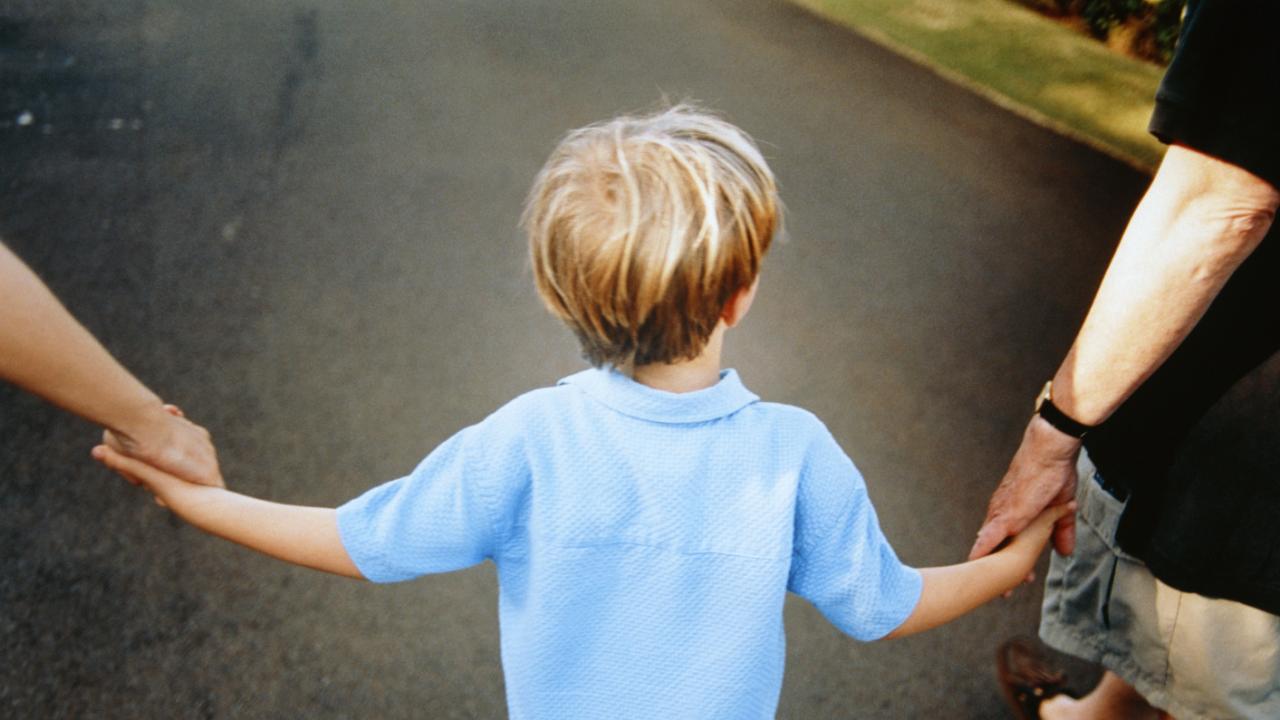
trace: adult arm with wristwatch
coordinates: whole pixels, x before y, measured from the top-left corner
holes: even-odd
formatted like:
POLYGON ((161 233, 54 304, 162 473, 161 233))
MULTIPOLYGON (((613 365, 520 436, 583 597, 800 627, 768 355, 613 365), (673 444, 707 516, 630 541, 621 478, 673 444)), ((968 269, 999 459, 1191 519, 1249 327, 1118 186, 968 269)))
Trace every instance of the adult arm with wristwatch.
MULTIPOLYGON (((1168 358, 1192 330, 1237 267, 1253 252, 1271 225, 1280 201, 1280 191, 1263 179, 1234 165, 1175 143, 1169 149, 1151 185, 1132 216, 1081 329, 1061 366, 1043 391, 1006 474, 993 495, 970 557, 982 557, 1028 525, 1045 507, 1070 501, 1075 496, 1076 460, 1088 430, 1104 421, 1168 358)), ((1055 527, 1054 545, 1059 554, 1070 554, 1074 547, 1074 516, 1066 516, 1055 527)))

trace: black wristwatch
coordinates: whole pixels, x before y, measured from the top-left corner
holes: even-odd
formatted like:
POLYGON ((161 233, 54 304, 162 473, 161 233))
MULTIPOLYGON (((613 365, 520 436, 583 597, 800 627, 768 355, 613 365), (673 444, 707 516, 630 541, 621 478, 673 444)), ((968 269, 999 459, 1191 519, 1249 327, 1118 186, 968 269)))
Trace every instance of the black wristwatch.
POLYGON ((1037 414, 1057 430, 1078 439, 1083 439, 1094 427, 1082 423, 1066 415, 1052 401, 1052 382, 1050 379, 1044 386, 1036 401, 1035 414, 1037 414))

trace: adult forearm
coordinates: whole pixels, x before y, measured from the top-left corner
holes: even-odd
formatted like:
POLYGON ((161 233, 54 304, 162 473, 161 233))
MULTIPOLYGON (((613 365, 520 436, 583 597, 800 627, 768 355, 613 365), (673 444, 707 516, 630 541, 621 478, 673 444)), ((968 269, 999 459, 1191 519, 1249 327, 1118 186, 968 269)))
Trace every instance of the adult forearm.
POLYGON ((126 434, 134 434, 149 423, 159 421, 163 414, 161 401, 117 362, 86 329, 73 318, 34 273, 4 246, 0 243, 0 376, 51 402, 98 424, 126 434))
POLYGON ((177 514, 191 524, 207 532, 286 562, 348 577, 363 579, 340 540, 335 509, 280 504, 245 496, 219 488, 173 483, 172 489, 159 496, 177 514))
POLYGON ((1271 224, 1280 195, 1264 181, 1234 166, 1179 146, 1173 146, 1131 220, 1076 341, 1054 378, 1053 401, 1070 416, 1087 424, 1097 424, 1106 418, 1172 354, 1194 327, 1235 270, 1259 244, 1271 224))

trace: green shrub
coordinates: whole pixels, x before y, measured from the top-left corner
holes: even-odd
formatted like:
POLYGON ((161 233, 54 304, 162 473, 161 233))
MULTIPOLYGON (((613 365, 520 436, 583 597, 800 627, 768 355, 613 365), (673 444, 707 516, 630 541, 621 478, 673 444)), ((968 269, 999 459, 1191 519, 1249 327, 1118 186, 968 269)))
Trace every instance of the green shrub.
POLYGON ((1137 16, 1148 8, 1148 0, 1084 0, 1081 14, 1091 32, 1100 39, 1105 39, 1115 26, 1125 23, 1131 18, 1137 16))
POLYGON ((1136 56, 1164 64, 1170 59, 1178 37, 1182 12, 1187 0, 1015 0, 1020 3, 1045 14, 1059 17, 1078 18, 1091 34, 1100 40, 1106 40, 1118 31, 1123 30, 1125 49, 1136 56))
POLYGON ((1179 36, 1182 16, 1186 0, 1161 0, 1157 3, 1154 13, 1154 26, 1155 42, 1161 62, 1167 63, 1171 58, 1179 36))

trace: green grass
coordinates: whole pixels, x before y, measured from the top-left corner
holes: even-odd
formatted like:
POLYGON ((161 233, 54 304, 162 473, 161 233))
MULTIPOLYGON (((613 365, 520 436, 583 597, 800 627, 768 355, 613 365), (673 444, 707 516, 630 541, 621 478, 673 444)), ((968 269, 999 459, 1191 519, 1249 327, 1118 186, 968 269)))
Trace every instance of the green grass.
POLYGON ((1163 147, 1145 131, 1163 68, 1123 56, 1097 42, 1008 0, 792 0, 799 5, 881 42, 973 87, 1015 111, 1081 139, 1144 169, 1153 169, 1163 154, 1163 147))

